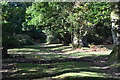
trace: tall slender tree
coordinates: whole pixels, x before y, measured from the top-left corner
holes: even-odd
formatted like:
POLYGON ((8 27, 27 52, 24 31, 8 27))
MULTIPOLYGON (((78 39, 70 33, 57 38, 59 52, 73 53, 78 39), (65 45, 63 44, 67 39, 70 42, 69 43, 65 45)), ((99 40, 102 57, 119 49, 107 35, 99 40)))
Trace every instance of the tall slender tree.
POLYGON ((114 47, 110 55, 110 57, 114 58, 112 59, 118 59, 116 60, 120 61, 120 2, 116 2, 118 3, 113 3, 115 4, 111 7, 114 7, 111 13, 112 29, 112 34, 113 32, 112 36, 113 34, 114 47))

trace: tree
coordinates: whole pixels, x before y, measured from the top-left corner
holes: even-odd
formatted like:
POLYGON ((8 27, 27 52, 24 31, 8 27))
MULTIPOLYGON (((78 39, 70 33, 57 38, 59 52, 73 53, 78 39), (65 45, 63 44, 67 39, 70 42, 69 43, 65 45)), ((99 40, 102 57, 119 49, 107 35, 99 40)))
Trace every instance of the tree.
POLYGON ((23 28, 22 24, 25 20, 25 15, 26 7, 30 5, 29 3, 25 3, 13 2, 9 2, 1 1, 0 3, 2 6, 2 44, 3 50, 2 54, 3 52, 3 57, 8 57, 7 54, 8 56, 7 52, 7 48, 16 47, 18 46, 18 43, 17 40, 13 37, 17 34, 21 34, 22 32, 22 28, 23 28))
MULTIPOLYGON (((83 46, 89 46, 84 44, 85 41, 86 43, 87 44, 87 40, 86 42, 85 40, 85 36, 88 34, 91 34, 92 32, 91 28, 89 28, 96 24, 101 23, 105 26, 109 26, 110 22, 110 15, 109 15, 111 10, 110 5, 110 3, 104 2, 105 3, 95 2, 88 3, 86 2, 76 2, 74 6, 72 12, 71 10, 71 15, 69 17, 70 20, 69 20, 72 24, 73 28, 72 26, 73 30, 72 29, 73 33, 73 47, 78 47, 76 48, 83 46)), ((102 25, 101 27, 103 27, 102 25)), ((103 33, 104 35, 104 32, 103 33)))
POLYGON ((65 12, 67 11, 65 11, 67 7, 69 8, 72 3, 65 3, 57 2, 59 3, 51 2, 44 3, 42 2, 35 2, 32 4, 33 5, 29 7, 26 12, 27 13, 27 17, 26 22, 27 20, 27 25, 33 25, 37 27, 39 26, 43 26, 42 27, 44 31, 47 35, 47 42, 50 43, 56 42, 58 41, 56 37, 59 36, 63 38, 63 42, 65 45, 68 45, 68 43, 66 44, 65 40, 66 41, 67 41, 66 38, 68 38, 63 36, 67 35, 65 34, 69 32, 69 24, 66 20, 66 19, 68 15, 69 14, 65 12))
POLYGON ((64 3, 58 2, 46 2, 48 3, 40 2, 35 2, 31 4, 33 5, 29 7, 26 12, 27 13, 27 17, 26 22, 27 20, 27 25, 32 25, 37 26, 35 27, 42 26, 44 31, 45 30, 48 32, 46 32, 48 36, 48 42, 54 41, 56 39, 54 39, 56 35, 53 34, 62 34, 63 42, 65 45, 69 45, 69 42, 64 42, 67 41, 65 36, 67 31, 67 33, 69 33, 72 39, 68 39, 71 40, 73 43, 73 47, 77 47, 76 48, 87 45, 87 42, 85 38, 86 34, 87 34, 91 33, 90 28, 91 27, 95 24, 102 23, 105 25, 109 26, 110 22, 110 18, 109 14, 111 10, 110 9, 110 4, 106 2, 102 3, 98 2, 84 3, 86 2, 73 2, 69 3, 69 2, 64 3), (48 34, 49 33, 51 34, 48 34))
POLYGON ((111 58, 112 56, 112 59, 118 59, 116 60, 120 61, 120 2, 115 3, 112 7, 114 7, 112 12, 111 13, 112 29, 113 34, 111 35, 113 35, 114 47, 110 55, 111 58))

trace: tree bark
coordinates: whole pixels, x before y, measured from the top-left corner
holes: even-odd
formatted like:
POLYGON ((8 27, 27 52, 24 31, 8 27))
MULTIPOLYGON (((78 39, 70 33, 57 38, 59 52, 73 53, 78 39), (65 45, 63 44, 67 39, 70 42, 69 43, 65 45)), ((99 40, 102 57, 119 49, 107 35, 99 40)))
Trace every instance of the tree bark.
POLYGON ((2 58, 7 58, 11 56, 7 53, 7 48, 6 47, 2 47, 2 58))
POLYGON ((111 53, 110 52, 110 57, 112 57, 113 59, 113 57, 119 60, 118 61, 120 60, 120 2, 117 2, 114 6, 114 8, 112 12, 111 13, 112 29, 113 42, 114 40, 113 44, 114 42, 114 47, 111 53))
POLYGON ((71 41, 71 36, 70 32, 66 31, 64 34, 63 39, 63 45, 68 46, 69 46, 69 45, 71 41))
POLYGON ((89 47, 87 41, 83 35, 81 29, 80 28, 76 28, 75 30, 74 28, 73 35, 73 40, 72 44, 73 48, 88 47, 89 47))
POLYGON ((78 48, 79 46, 79 32, 76 30, 74 30, 73 33, 73 39, 72 44, 73 48, 78 48))

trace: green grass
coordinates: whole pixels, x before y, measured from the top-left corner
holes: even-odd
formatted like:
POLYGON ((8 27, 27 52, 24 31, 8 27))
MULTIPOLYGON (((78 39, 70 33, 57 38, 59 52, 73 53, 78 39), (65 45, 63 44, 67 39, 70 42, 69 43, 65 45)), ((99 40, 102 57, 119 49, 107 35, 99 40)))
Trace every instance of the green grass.
MULTIPOLYGON (((100 66, 95 66, 93 62, 81 61, 80 59, 79 61, 75 60, 70 60, 73 58, 83 59, 85 58, 95 60, 97 61, 98 60, 102 57, 102 58, 107 56, 108 54, 109 56, 109 52, 69 52, 72 50, 70 46, 62 46, 62 44, 51 44, 49 45, 45 45, 47 46, 42 45, 38 45, 26 46, 19 48, 9 49, 9 54, 14 55, 21 55, 25 56, 26 59, 36 59, 41 61, 42 60, 46 61, 46 63, 33 63, 35 62, 29 63, 17 63, 19 62, 13 63, 2 63, 5 64, 9 64, 7 65, 14 64, 16 67, 14 70, 16 71, 6 77, 7 78, 14 78, 26 80, 35 79, 42 79, 51 77, 52 78, 58 80, 58 79, 67 80, 100 80, 104 80, 104 78, 109 76, 105 76, 108 74, 103 71, 101 71, 102 67, 100 66), (50 61, 52 62, 49 62, 50 61)), ((110 65, 113 66, 115 65, 110 65)), ((110 79, 107 80, 112 80, 110 79)))
POLYGON ((109 53, 105 52, 77 52, 69 54, 69 56, 80 57, 78 58, 82 57, 93 56, 95 57, 105 55, 109 55, 109 53))
MULTIPOLYGON (((73 75, 74 76, 73 74, 78 74, 76 75, 82 76, 82 73, 83 75, 83 71, 84 73, 83 77, 84 75, 85 77, 85 72, 87 73, 86 75, 87 77, 87 75, 90 76, 94 75, 93 78, 94 76, 97 77, 93 74, 98 74, 99 77, 99 73, 91 72, 93 71, 97 68, 91 67, 91 64, 86 62, 63 62, 61 63, 45 64, 38 64, 22 63, 18 63, 16 64, 17 70, 13 77, 20 78, 24 79, 25 78, 29 79, 34 78, 40 77, 38 78, 50 77, 50 76, 54 78, 59 78, 57 77, 63 78, 63 76, 67 74, 67 77, 69 74, 69 76, 73 75), (87 74, 89 73, 90 73, 92 74, 87 74)), ((100 77, 101 75, 103 73, 100 73, 100 77)))

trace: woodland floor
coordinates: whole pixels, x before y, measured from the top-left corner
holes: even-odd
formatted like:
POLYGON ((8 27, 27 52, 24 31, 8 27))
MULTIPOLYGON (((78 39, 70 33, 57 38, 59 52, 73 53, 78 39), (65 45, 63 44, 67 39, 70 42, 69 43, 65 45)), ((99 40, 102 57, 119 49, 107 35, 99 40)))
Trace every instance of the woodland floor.
POLYGON ((9 48, 8 53, 11 54, 12 58, 2 60, 3 64, 2 65, 2 75, 3 79, 1 80, 120 80, 120 74, 118 68, 120 65, 120 64, 112 64, 112 65, 107 62, 107 58, 110 53, 112 49, 112 46, 110 45, 90 45, 90 48, 81 48, 73 50, 71 47, 72 46, 64 46, 61 44, 48 44, 42 43, 44 44, 38 44, 30 46, 26 46, 19 48, 10 49, 9 48))

